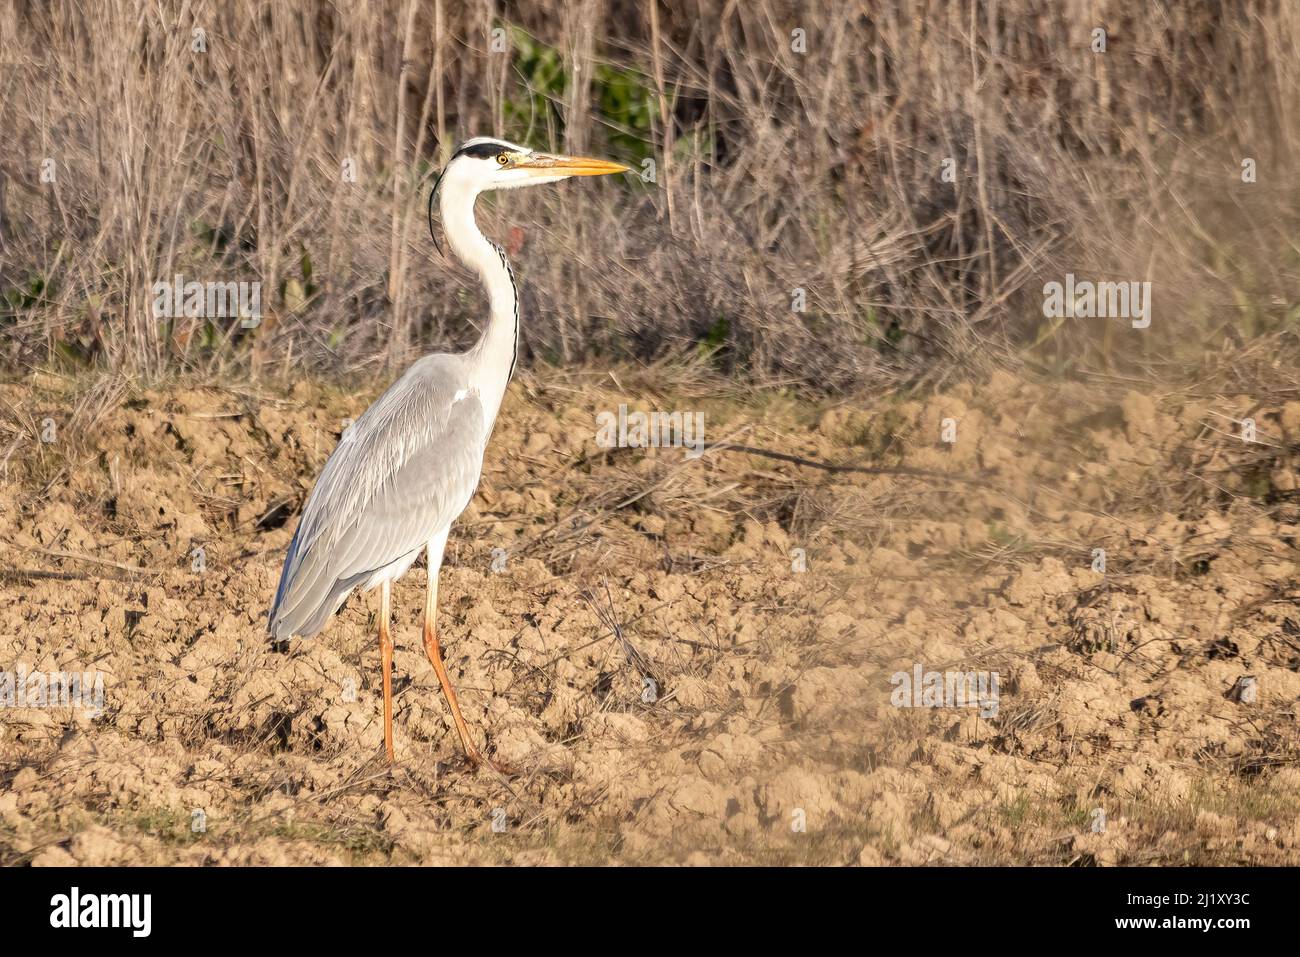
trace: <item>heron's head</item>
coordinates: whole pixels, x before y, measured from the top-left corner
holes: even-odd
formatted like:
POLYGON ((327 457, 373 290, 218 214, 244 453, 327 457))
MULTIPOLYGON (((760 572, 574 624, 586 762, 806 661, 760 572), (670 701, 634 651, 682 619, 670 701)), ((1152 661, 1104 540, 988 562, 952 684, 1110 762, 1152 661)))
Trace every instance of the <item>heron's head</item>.
POLYGON ((460 144, 443 171, 441 188, 468 191, 476 194, 485 191, 524 187, 556 182, 574 176, 593 176, 629 171, 626 165, 598 159, 542 153, 507 141, 486 137, 477 137, 460 144))
POLYGON ((442 170, 430 193, 429 204, 429 227, 436 246, 437 240, 433 227, 433 211, 435 196, 442 190, 442 211, 445 219, 450 210, 459 209, 468 212, 479 194, 490 190, 509 189, 553 183, 575 176, 591 176, 630 171, 628 166, 599 159, 543 153, 510 142, 489 137, 476 137, 462 143, 442 170))

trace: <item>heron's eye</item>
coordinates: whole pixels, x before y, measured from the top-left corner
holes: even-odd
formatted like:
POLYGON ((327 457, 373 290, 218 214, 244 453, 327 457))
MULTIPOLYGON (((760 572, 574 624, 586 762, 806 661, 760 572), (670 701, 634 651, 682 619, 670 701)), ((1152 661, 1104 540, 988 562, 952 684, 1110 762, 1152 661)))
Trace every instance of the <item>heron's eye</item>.
POLYGON ((504 166, 508 165, 510 160, 508 154, 504 153, 500 153, 497 158, 499 165, 504 166))

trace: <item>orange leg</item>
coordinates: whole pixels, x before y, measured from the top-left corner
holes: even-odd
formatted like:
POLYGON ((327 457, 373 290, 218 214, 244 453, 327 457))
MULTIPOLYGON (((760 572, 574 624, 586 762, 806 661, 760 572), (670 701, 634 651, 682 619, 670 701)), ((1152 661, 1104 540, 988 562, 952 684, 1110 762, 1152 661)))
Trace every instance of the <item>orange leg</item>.
POLYGON ((384 582, 381 587, 381 607, 378 628, 382 668, 383 711, 385 748, 387 759, 390 764, 394 763, 393 731, 392 722, 392 685, 391 681, 393 646, 390 634, 390 582, 384 582))
POLYGON ((423 625, 423 639, 425 650, 438 678, 441 687, 446 698, 466 757, 472 765, 477 766, 486 762, 471 740, 468 727, 460 711, 456 694, 444 664, 436 634, 435 624, 437 600, 438 568, 434 566, 430 555, 429 578, 423 625))

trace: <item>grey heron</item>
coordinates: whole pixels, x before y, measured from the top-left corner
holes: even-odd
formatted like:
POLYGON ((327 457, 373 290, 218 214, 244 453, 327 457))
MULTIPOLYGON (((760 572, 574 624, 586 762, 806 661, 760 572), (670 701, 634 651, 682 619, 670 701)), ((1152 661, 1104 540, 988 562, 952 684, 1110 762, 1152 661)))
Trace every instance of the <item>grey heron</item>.
POLYGON ((394 762, 391 675, 393 645, 390 633, 391 584, 410 568, 422 551, 427 552, 427 589, 423 621, 423 644, 444 694, 466 758, 475 766, 484 760, 472 740, 443 661, 435 625, 439 572, 451 525, 470 502, 478 484, 487 443, 517 358, 519 319, 518 292, 504 251, 481 234, 474 217, 475 198, 486 191, 546 184, 572 177, 626 172, 628 166, 597 159, 546 154, 495 138, 477 137, 460 145, 444 168, 430 195, 430 217, 436 194, 449 248, 481 279, 489 298, 489 318, 477 344, 464 354, 432 354, 419 359, 345 431, 311 491, 286 556, 267 627, 275 639, 318 634, 353 589, 380 589, 378 631, 382 676, 385 754, 394 762))

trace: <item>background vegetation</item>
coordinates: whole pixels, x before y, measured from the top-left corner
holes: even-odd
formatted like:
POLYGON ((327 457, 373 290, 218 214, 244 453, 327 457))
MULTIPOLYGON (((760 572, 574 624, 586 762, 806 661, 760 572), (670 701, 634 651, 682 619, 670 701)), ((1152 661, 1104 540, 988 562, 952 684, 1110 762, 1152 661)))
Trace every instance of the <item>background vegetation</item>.
POLYGON ((509 247, 524 282, 527 361, 690 359, 741 380, 828 391, 943 377, 975 363, 1013 359, 1055 374, 1178 367, 1231 340, 1289 347, 1298 317, 1300 7, 1286 1, 900 0, 884 3, 579 0, 511 3, 428 0, 167 0, 9 0, 0 10, 0 362, 11 375, 47 364, 101 367, 150 378, 178 371, 296 376, 304 371, 384 375, 421 352, 469 343, 483 308, 472 278, 435 256, 422 216, 430 179, 458 139, 491 132, 542 147, 653 162, 655 176, 516 193, 480 204, 485 228, 509 247), (199 280, 261 280, 266 321, 253 332, 219 321, 153 319, 151 285, 177 273, 199 280), (1043 319, 1042 284, 1065 275, 1154 282, 1154 321, 1144 332, 1121 321, 1043 319), (795 288, 806 290, 806 311, 791 310, 795 288), (1243 183, 1243 160, 1255 160, 1257 180, 1243 183), (1106 52, 1094 52, 1094 29, 1106 30, 1106 52))

